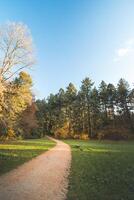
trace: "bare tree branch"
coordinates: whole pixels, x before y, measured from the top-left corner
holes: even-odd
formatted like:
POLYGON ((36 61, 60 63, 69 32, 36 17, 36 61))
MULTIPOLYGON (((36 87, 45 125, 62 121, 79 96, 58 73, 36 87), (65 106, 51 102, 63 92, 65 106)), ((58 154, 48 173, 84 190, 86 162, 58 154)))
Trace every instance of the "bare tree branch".
POLYGON ((35 61, 34 57, 33 52, 32 38, 30 33, 28 29, 24 24, 20 23, 9 23, 4 26, 3 28, 3 25, 0 29, 0 77, 5 81, 6 81, 13 77, 13 76, 24 68, 28 68, 28 67, 33 65, 35 61))

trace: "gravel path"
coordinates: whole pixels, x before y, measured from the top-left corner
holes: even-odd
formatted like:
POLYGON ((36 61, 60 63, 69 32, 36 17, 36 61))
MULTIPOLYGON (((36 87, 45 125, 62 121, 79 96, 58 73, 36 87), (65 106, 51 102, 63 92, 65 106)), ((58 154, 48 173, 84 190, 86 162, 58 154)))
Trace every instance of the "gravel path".
POLYGON ((0 200, 62 200, 66 199, 67 188, 68 184, 68 176, 70 167, 71 159, 71 152, 70 147, 66 144, 58 140, 53 140, 57 142, 57 144, 55 147, 41 155, 22 165, 16 169, 0 177, 0 200))

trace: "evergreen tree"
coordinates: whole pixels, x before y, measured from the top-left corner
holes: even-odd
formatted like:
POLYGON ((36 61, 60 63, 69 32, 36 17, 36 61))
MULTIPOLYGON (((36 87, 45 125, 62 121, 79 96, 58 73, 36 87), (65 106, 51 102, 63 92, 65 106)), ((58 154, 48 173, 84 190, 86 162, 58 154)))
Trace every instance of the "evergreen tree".
POLYGON ((77 90, 73 84, 71 83, 70 83, 67 88, 66 93, 66 97, 64 98, 66 98, 65 102, 66 106, 66 112, 68 127, 68 131, 70 135, 74 134, 74 114, 75 102, 77 95, 77 90))
POLYGON ((121 78, 118 83, 117 88, 117 99, 118 111, 122 117, 124 122, 128 122, 123 124, 128 124, 130 128, 133 128, 132 119, 131 121, 131 116, 130 109, 132 108, 128 106, 131 104, 131 99, 128 95, 130 91, 130 88, 128 82, 124 79, 121 78))
POLYGON ((87 78, 86 78, 82 81, 81 90, 80 89, 83 101, 83 110, 84 110, 83 114, 83 118, 84 122, 82 123, 85 123, 85 127, 84 127, 86 132, 88 133, 89 137, 92 137, 92 122, 91 107, 91 93, 93 84, 94 84, 91 79, 87 78))

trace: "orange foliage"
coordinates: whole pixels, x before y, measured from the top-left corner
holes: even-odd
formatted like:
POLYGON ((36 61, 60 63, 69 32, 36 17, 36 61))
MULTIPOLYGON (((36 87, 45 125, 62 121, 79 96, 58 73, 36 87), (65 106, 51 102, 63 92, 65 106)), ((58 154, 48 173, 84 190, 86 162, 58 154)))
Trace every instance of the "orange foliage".
POLYGON ((69 124, 67 123, 65 123, 63 127, 57 129, 54 133, 55 137, 58 138, 68 138, 69 136, 69 131, 68 133, 69 128, 69 124))

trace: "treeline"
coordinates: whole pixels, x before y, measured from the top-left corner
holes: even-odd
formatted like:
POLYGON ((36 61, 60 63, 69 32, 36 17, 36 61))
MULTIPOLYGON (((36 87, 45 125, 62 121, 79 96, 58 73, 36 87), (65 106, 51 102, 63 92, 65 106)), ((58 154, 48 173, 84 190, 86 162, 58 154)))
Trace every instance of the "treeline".
POLYGON ((32 134, 34 129, 38 126, 36 118, 36 108, 32 92, 32 80, 30 76, 27 72, 24 72, 24 69, 31 67, 34 63, 34 59, 31 34, 28 29, 24 24, 20 23, 12 23, 10 22, 0 27, 0 139, 6 139, 18 136, 27 137, 32 134))
POLYGON ((125 139, 132 136, 133 130, 134 129, 133 98, 134 97, 133 90, 131 90, 127 81, 121 78, 116 86, 110 83, 106 84, 103 80, 97 89, 94 85, 94 82, 89 78, 85 78, 82 83, 78 92, 76 88, 71 82, 65 90, 61 88, 57 94, 52 94, 45 100, 37 100, 36 103, 38 110, 36 114, 39 122, 39 126, 42 133, 51 134, 57 137, 70 138, 95 138, 118 139, 125 139))
POLYGON ((50 134, 57 137, 70 138, 90 138, 123 139, 133 136, 134 124, 134 113, 133 115, 134 107, 134 90, 131 90, 128 83, 124 79, 120 79, 116 86, 110 83, 106 84, 103 80, 97 89, 94 85, 94 82, 89 78, 85 78, 82 82, 78 92, 76 88, 71 82, 65 90, 61 88, 57 94, 52 94, 46 99, 35 101, 32 91, 32 79, 25 69, 27 69, 34 64, 34 55, 31 35, 27 27, 21 23, 8 23, 0 28, 0 138, 23 137, 23 138, 36 137, 42 137, 46 134, 50 134))

